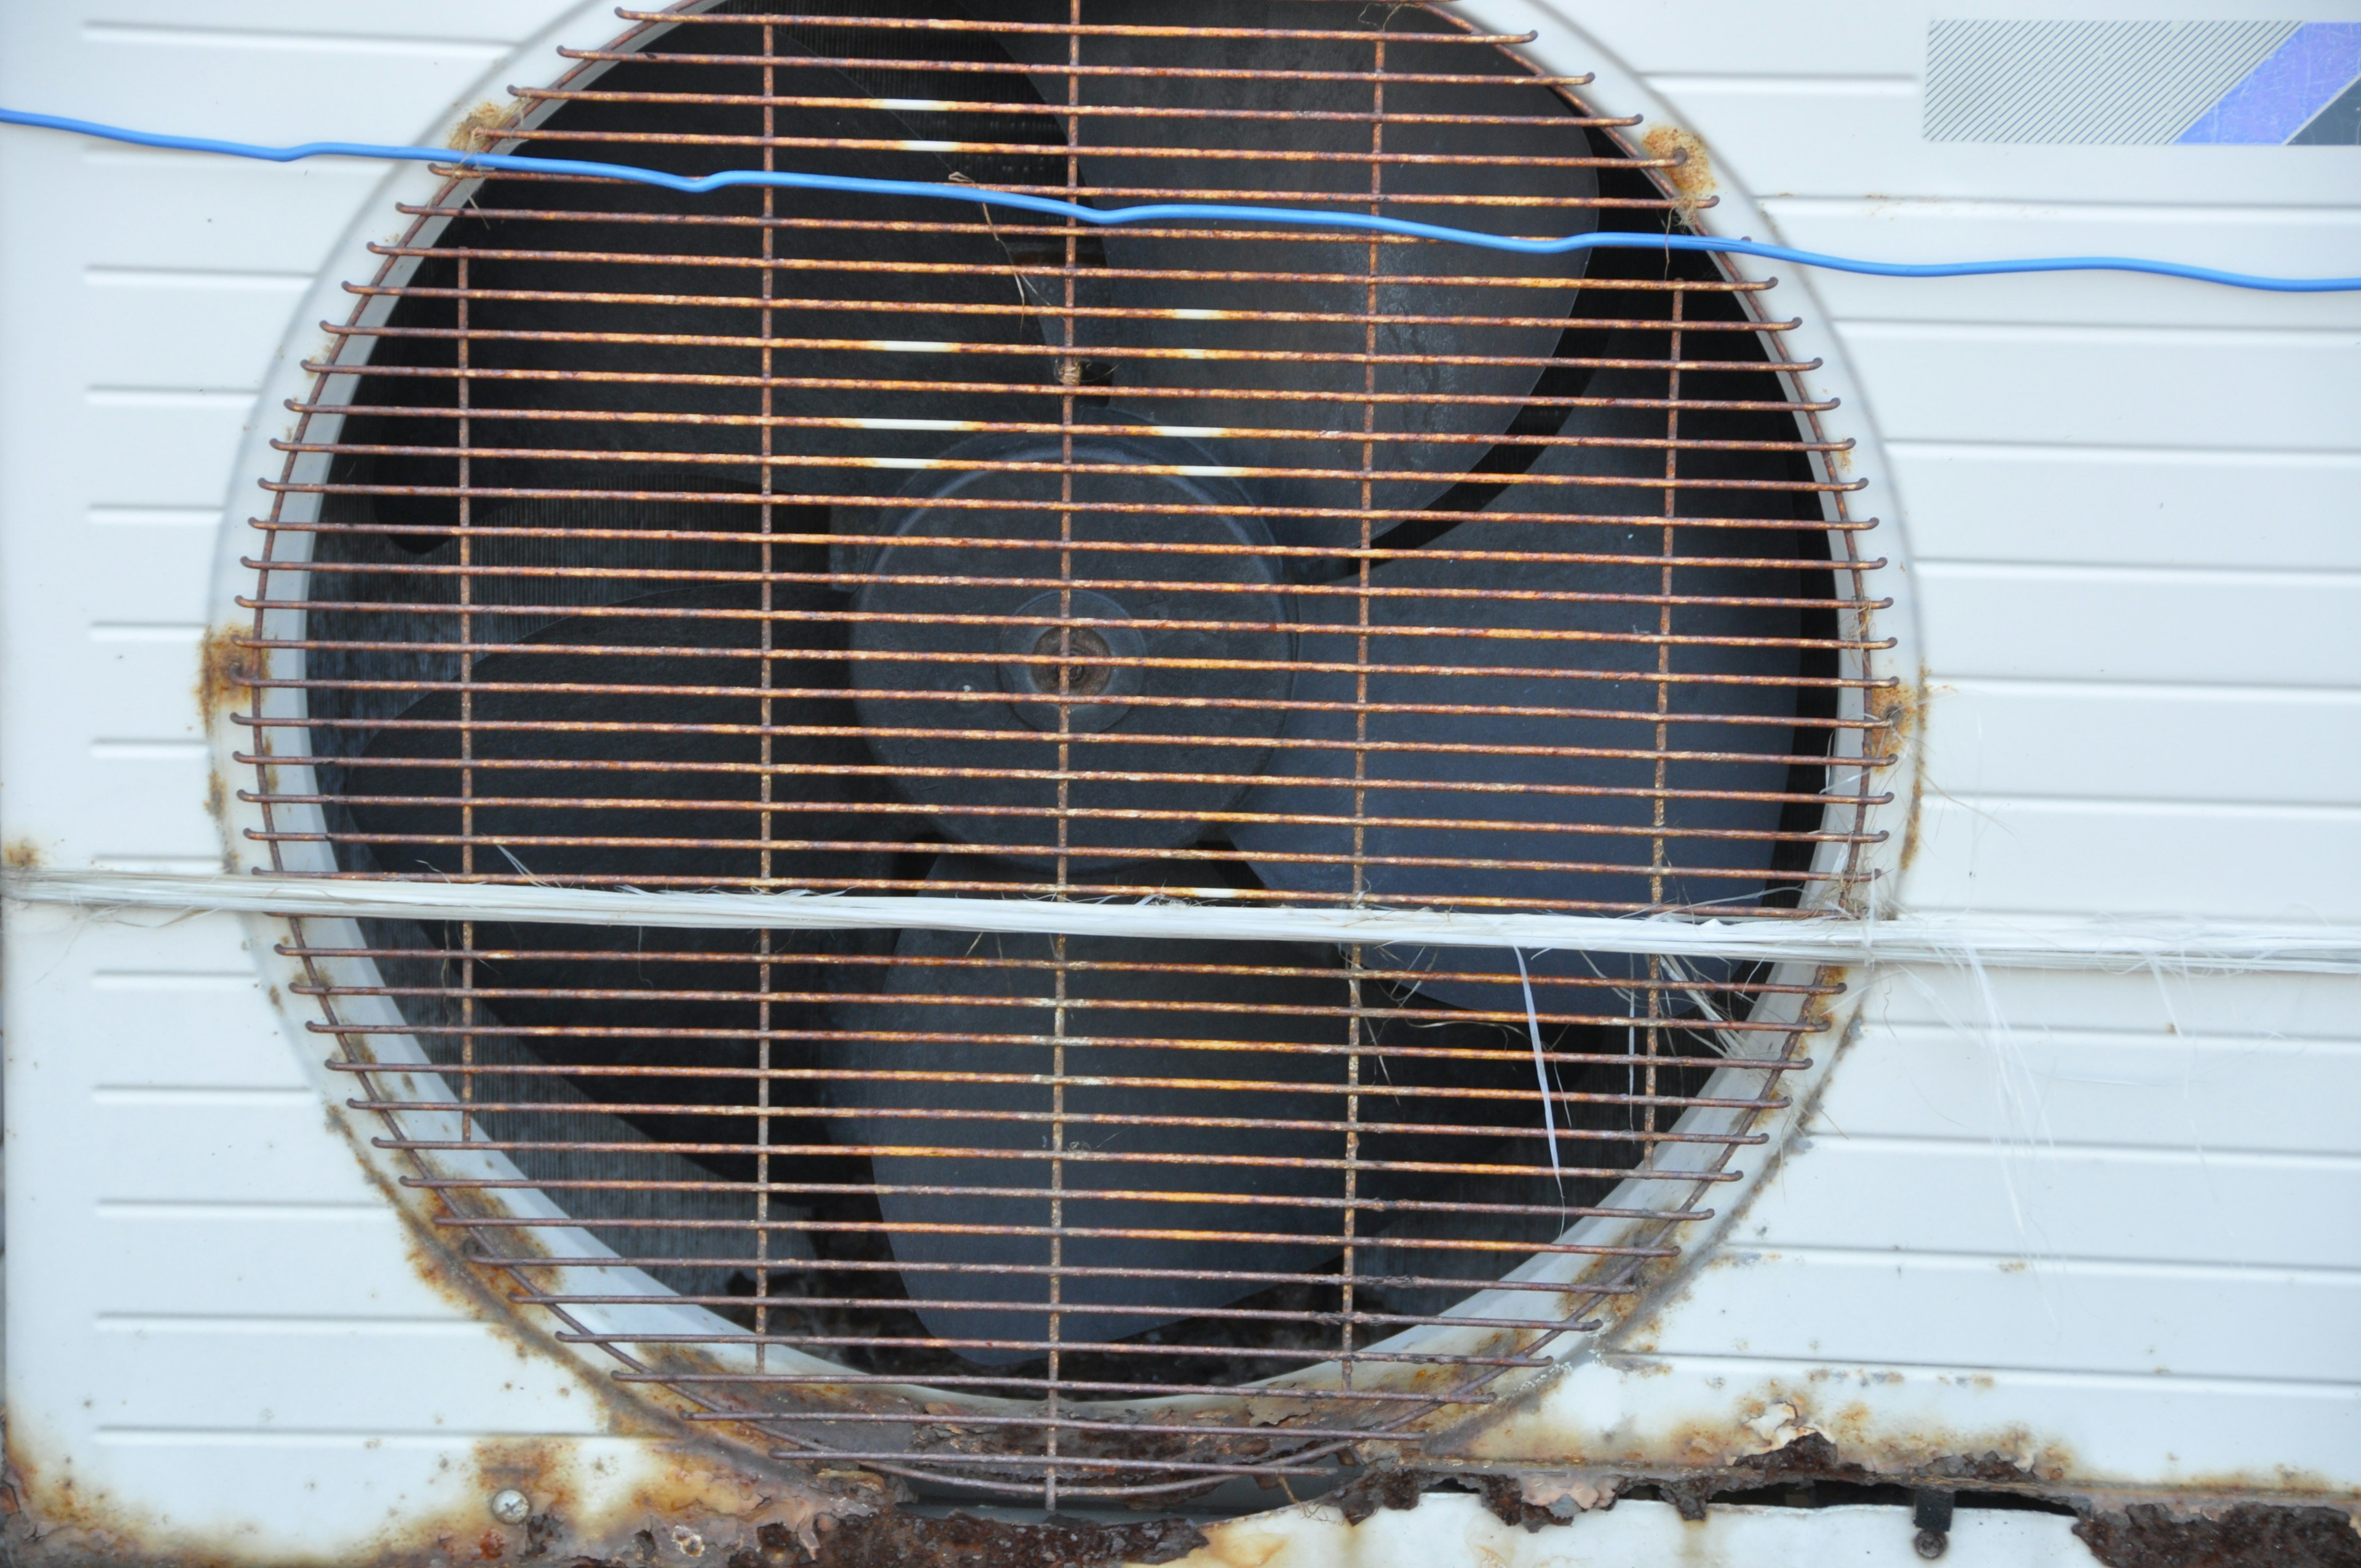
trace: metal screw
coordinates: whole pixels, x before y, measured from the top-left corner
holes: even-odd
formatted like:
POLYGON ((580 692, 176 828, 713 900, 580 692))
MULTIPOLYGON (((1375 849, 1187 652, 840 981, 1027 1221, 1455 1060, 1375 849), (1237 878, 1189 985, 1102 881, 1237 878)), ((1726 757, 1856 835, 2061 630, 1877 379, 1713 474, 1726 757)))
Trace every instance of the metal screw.
POLYGON ((1920 1488, 1914 1491, 1912 1521, 1916 1530, 1913 1544, 1916 1554, 1924 1560, 1934 1561, 1944 1556, 1948 1547, 1948 1533, 1954 1524, 1955 1498, 1951 1491, 1934 1488, 1920 1488))
POLYGON ((514 1488, 503 1488, 491 1496, 489 1506, 492 1518, 504 1524, 515 1525, 523 1523, 531 1516, 532 1505, 525 1494, 514 1488))

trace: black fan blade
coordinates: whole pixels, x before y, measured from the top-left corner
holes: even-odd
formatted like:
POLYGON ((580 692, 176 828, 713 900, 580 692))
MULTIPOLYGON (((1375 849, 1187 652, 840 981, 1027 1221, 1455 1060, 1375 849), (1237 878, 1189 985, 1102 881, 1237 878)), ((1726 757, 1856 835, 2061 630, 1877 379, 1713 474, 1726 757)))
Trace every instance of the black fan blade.
MULTIPOLYGON (((1441 1315, 1514 1266, 1515 1249, 1559 1240, 1592 1206, 1607 1202, 1622 1174, 1647 1154, 1648 1102, 1666 1126, 1681 1113, 1680 1099, 1702 1092, 1711 1069, 1697 1063, 1719 1052, 1703 1038, 1684 1033, 1667 1036, 1686 1063, 1661 1065, 1646 1079, 1634 1070, 1628 1031, 1590 1024, 1541 1025, 1542 1063, 1526 1022, 1488 1022, 1416 992, 1376 999, 1366 981, 1364 1001, 1400 1009, 1367 1022, 1376 1054, 1364 1058, 1360 1192, 1375 1211, 1362 1214, 1356 1270, 1367 1284, 1360 1299, 1375 1310, 1411 1316, 1441 1315), (1545 1118, 1538 1097, 1543 1079, 1555 1103, 1545 1118), (1545 1139, 1553 1127, 1558 1135, 1558 1159, 1553 1164, 1545 1139)), ((1464 970, 1469 952, 1458 948, 1431 956, 1436 968, 1464 970)), ((1565 1011, 1547 981, 1536 981, 1542 1009, 1565 1011)), ((1363 949, 1366 963, 1387 964, 1383 950, 1363 949)))
MULTIPOLYGON (((1117 1341, 1260 1289, 1226 1273, 1310 1270, 1337 1253, 1344 1146, 1336 1087, 1345 1082, 1340 1036, 1346 982, 1332 949, 1316 946, 1238 947, 1226 943, 1066 938, 1065 1106, 1071 1156, 1064 1168, 1063 1341, 1117 1341), (1310 971, 1292 975, 1210 975, 1117 966, 1237 965, 1241 962, 1310 971)), ((847 1036, 828 1096, 851 1115, 838 1135, 871 1149, 883 1214, 910 1299, 932 1334, 1040 1343, 1048 1331, 1050 1201, 1047 1155, 1052 1055, 1051 937, 904 931, 881 1003, 839 1005, 847 1036)), ((962 1348, 969 1361, 999 1365, 1038 1358, 1038 1348, 962 1348)), ((988 864, 946 857, 938 878, 993 877, 988 864)))
MULTIPOLYGON (((1353 1039, 1349 971, 1327 947, 1070 937, 1065 939, 1063 1237, 1059 1257, 1061 1343, 1120 1342, 1264 1292, 1271 1273, 1320 1275, 1338 1267, 1345 1198, 1346 1044, 1353 1039)), ((842 1001, 828 1102, 846 1115, 836 1136, 869 1155, 903 1289, 931 1335, 1016 1343, 960 1349, 969 1361, 1000 1365, 1038 1359, 1048 1329, 1050 1205, 1047 1155, 1055 1043, 1053 938, 910 930, 901 934, 881 1000, 842 1001)), ((1571 1223, 1565 1206, 1595 1201, 1611 1181, 1552 1179, 1527 1030, 1480 1022, 1370 979, 1363 983, 1354 1197, 1365 1247, 1356 1270, 1405 1310, 1439 1310, 1453 1289, 1417 1279, 1489 1278, 1502 1243, 1543 1243, 1571 1223), (1455 1195, 1473 1207, 1444 1212, 1455 1195)), ((1560 1129, 1621 1124, 1627 1106, 1565 1102, 1554 1113, 1560 1129)), ((1566 1165, 1628 1164, 1636 1149, 1598 1140, 1570 1144, 1566 1165)), ((991 862, 947 856, 933 874, 943 881, 996 880, 991 862)), ((1551 1069, 1559 1093, 1605 1087, 1595 1066, 1551 1069)), ((1603 1051, 1598 1030, 1550 1030, 1548 1050, 1603 1051)))
MULTIPOLYGON (((774 469, 781 494, 889 496, 908 466, 952 440, 943 422, 1036 413, 999 390, 1058 385, 1042 323, 1025 305, 1009 250, 988 232, 933 232, 976 223, 972 213, 906 198, 805 190, 770 206, 751 188, 692 195, 644 185, 509 177, 488 180, 410 280, 389 338, 377 345, 358 405, 456 409, 449 337, 464 324, 469 353, 474 486, 613 486, 606 462, 633 454, 695 462, 697 472, 747 489, 763 451, 794 452, 801 461, 774 469), (762 415, 775 421, 864 421, 864 424, 785 425, 764 444, 762 415)), ((621 62, 598 80, 598 96, 566 104, 523 149, 529 156, 628 161, 685 176, 761 165, 762 111, 744 104, 666 102, 660 139, 631 93, 763 95, 761 65, 621 62)), ((1063 129, 1034 103, 1027 77, 935 74, 900 87, 917 96, 1017 95, 1006 113, 962 128, 961 136, 1045 146, 1045 154, 958 159, 923 150, 924 131, 885 109, 799 105, 772 110, 769 134, 810 144, 783 149, 778 166, 860 178, 1063 180, 1063 129)), ((877 89, 803 44, 781 28, 773 86, 780 95, 869 98, 877 89)), ((354 445, 448 446, 453 422, 361 412, 344 438, 354 445)), ((455 465, 414 451, 377 456, 379 477, 402 486, 454 483, 455 465)), ((378 510, 387 522, 420 532, 450 516, 445 497, 384 496, 378 510)), ((760 53, 760 29, 700 28, 699 51, 760 53)))
MULTIPOLYGON (((478 872, 601 884, 741 883, 763 876, 820 883, 889 876, 892 853, 858 845, 906 833, 898 818, 846 809, 883 799, 880 786, 850 768, 868 762, 857 740, 824 735, 777 736, 773 848, 762 846, 762 637, 759 588, 733 581, 641 597, 547 624, 521 647, 478 658, 470 672, 473 863, 478 872)), ((632 956, 647 936, 636 928, 478 923, 477 947, 512 955, 477 963, 489 1021, 513 1028, 564 1030, 520 1041, 552 1066, 751 1068, 754 942, 752 933, 665 932, 663 947, 713 953, 721 965, 639 964, 632 956), (642 1001, 631 991, 668 992, 642 1001)), ((459 693, 442 689, 416 700, 344 766, 353 827, 387 872, 463 872, 459 693)), ((683 1113, 635 1113, 630 1119, 658 1141, 749 1144, 752 1128, 696 1109, 752 1103, 747 1080, 589 1075, 577 1087, 598 1101, 681 1103, 683 1113)), ((841 687, 840 637, 829 622, 770 619, 771 648, 810 656, 771 658, 772 689, 841 687)), ((832 984, 824 955, 883 946, 853 933, 774 933, 771 990, 810 994, 832 984)), ((851 705, 840 696, 771 696, 773 726, 849 726, 851 705)), ((818 609, 836 598, 822 587, 774 584, 773 610, 818 609)), ((719 1170, 752 1162, 697 1156, 719 1170)))
MULTIPOLYGON (((1115 402, 1170 426, 1285 430, 1289 434, 1222 436, 1221 460, 1239 466, 1359 470, 1365 392, 1375 390, 1375 433, 1496 436, 1508 429, 1557 345, 1585 269, 1586 253, 1535 257, 1350 238, 1239 239, 1212 230, 1180 235, 1104 230, 1106 271, 1079 302, 1136 313, 1079 320, 1077 340, 1111 361, 1115 402), (1387 281, 1410 276, 1450 278, 1446 282, 1387 281), (1323 441, 1290 433, 1351 433, 1323 441), (1344 319, 1270 319, 1275 313, 1344 319)), ((1196 38, 1091 33, 1080 39, 1082 64, 1142 72, 1078 78, 1083 104, 1138 111, 1079 118, 1083 177, 1110 204, 1172 196, 1367 212, 1373 139, 1371 83, 1333 77, 1368 71, 1380 36, 1389 73, 1487 77, 1473 82, 1387 81, 1380 178, 1385 196, 1452 196, 1452 202, 1386 201, 1388 216, 1510 234, 1557 236, 1595 227, 1596 170, 1562 161, 1589 157, 1589 140, 1575 125, 1435 124, 1417 116, 1482 115, 1572 122, 1578 111, 1546 87, 1517 88, 1519 67, 1495 48, 1431 41, 1450 26, 1411 7, 1385 7, 1381 19, 1299 0, 1200 0, 1191 25, 1319 30, 1369 27, 1370 42, 1278 38, 1196 38), (1170 73, 1178 68, 1324 73, 1288 81, 1170 73), (1281 98, 1292 118, 1268 116, 1281 98)), ((1369 505, 1417 509, 1443 493, 1488 450, 1481 443, 1379 440, 1374 466, 1433 476, 1375 484, 1369 505)), ((1257 479, 1272 505, 1351 509, 1363 503, 1357 477, 1257 479)), ((1063 96, 1066 38, 1019 34, 1006 47, 1042 70, 1039 90, 1063 96)), ((1272 525, 1281 543, 1342 546, 1359 542, 1353 520, 1279 519, 1272 525)), ((1168 22, 1166 10, 1140 0, 1094 0, 1082 14, 1093 27, 1168 22)), ((1032 0, 1011 14, 1063 23, 1066 6, 1032 0)))
MULTIPOLYGON (((1672 554, 1697 563, 1670 568, 1671 643, 1659 631, 1665 577, 1662 488, 1526 482, 1507 486, 1488 510, 1629 518, 1628 523, 1564 524, 1470 518, 1420 552, 1374 569, 1371 586, 1407 597, 1371 598, 1367 738, 1367 758, 1365 893, 1386 903, 1472 896, 1531 905, 1625 906, 1668 903, 1747 904, 1763 893, 1784 805, 1805 610, 1796 532, 1774 529, 1673 527, 1672 554), (1450 551, 1579 553, 1613 558, 1583 562, 1450 559, 1450 551), (1663 790, 1663 870, 1651 872, 1658 789, 1663 790), (1664 657, 1664 714, 1656 713, 1659 649, 1664 657), (1479 635, 1388 635, 1412 627, 1479 635), (1532 592, 1598 597, 1536 599, 1532 592)), ((1354 727, 1354 636, 1305 635, 1293 698, 1331 706, 1290 718, 1279 772, 1305 783, 1266 782, 1246 799, 1245 811, 1332 819, 1242 821, 1231 837, 1270 886, 1309 892, 1352 891, 1354 727)), ((1529 472, 1534 479, 1660 477, 1661 446, 1551 446, 1529 472)), ((1500 973, 1501 983, 1437 979, 1428 993, 1466 1007, 1521 1014, 1526 1003, 1512 957, 1506 952, 1421 959, 1428 966, 1500 973)), ((1612 441, 1662 440, 1664 414, 1645 408, 1584 408, 1565 434, 1612 441)), ((1681 516, 1745 518, 1787 503, 1776 491, 1677 490, 1681 516)), ((1533 978, 1630 977, 1636 960, 1612 955, 1530 955, 1533 978)), ((1761 454, 1683 449, 1678 472, 1690 478, 1760 477, 1761 454)), ((1764 438, 1761 415, 1684 411, 1681 434, 1699 440, 1764 438)), ((1601 398, 1662 397, 1662 376, 1609 370, 1591 389, 1601 398)), ((1305 621, 1350 622, 1356 611, 1350 591, 1304 594, 1305 621)))

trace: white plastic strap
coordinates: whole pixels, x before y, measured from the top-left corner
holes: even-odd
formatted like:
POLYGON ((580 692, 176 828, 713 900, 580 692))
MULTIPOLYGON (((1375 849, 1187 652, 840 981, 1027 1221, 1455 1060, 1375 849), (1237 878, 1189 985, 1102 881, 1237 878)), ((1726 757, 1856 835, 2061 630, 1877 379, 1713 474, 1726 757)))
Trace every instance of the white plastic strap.
POLYGON ((11 868, 0 875, 0 891, 13 901, 86 906, 360 918, 456 919, 689 928, 782 929, 917 928, 993 933, 1419 946, 1672 955, 1851 966, 1877 962, 2033 969, 2361 974, 2361 927, 2314 924, 1960 914, 1709 920, 1370 908, 1272 907, 1217 897, 1146 902, 612 891, 544 885, 308 879, 148 872, 11 868))

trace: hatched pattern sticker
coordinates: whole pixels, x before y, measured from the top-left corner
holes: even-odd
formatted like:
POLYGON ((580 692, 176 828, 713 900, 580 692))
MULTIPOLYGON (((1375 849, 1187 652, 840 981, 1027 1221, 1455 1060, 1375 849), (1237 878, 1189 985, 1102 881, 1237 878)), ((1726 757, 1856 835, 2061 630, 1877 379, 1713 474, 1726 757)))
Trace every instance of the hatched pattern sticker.
POLYGON ((2361 23, 2272 21, 2078 21, 1938 19, 1930 24, 1923 130, 1930 141, 2070 145, 2361 145, 2361 23))

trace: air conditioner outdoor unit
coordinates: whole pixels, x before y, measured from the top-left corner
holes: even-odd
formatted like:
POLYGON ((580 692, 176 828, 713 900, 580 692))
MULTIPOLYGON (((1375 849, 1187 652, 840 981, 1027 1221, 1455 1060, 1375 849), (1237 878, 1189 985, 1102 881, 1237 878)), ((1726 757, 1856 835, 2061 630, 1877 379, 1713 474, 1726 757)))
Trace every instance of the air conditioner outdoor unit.
POLYGON ((2175 0, 2061 21, 1879 5, 1470 0, 848 0, 840 6, 76 0, 0 16, 0 101, 16 109, 277 147, 335 136, 451 154, 268 163, 0 127, 0 561, 5 563, 6 1434, 0 1530, 13 1563, 1337 1564, 2361 1562, 2361 805, 2360 298, 2115 270, 1927 280, 1798 265, 1778 247, 1895 261, 2103 253, 2278 276, 2353 273, 2361 176, 2361 25, 2348 6, 2228 20, 2175 0))

